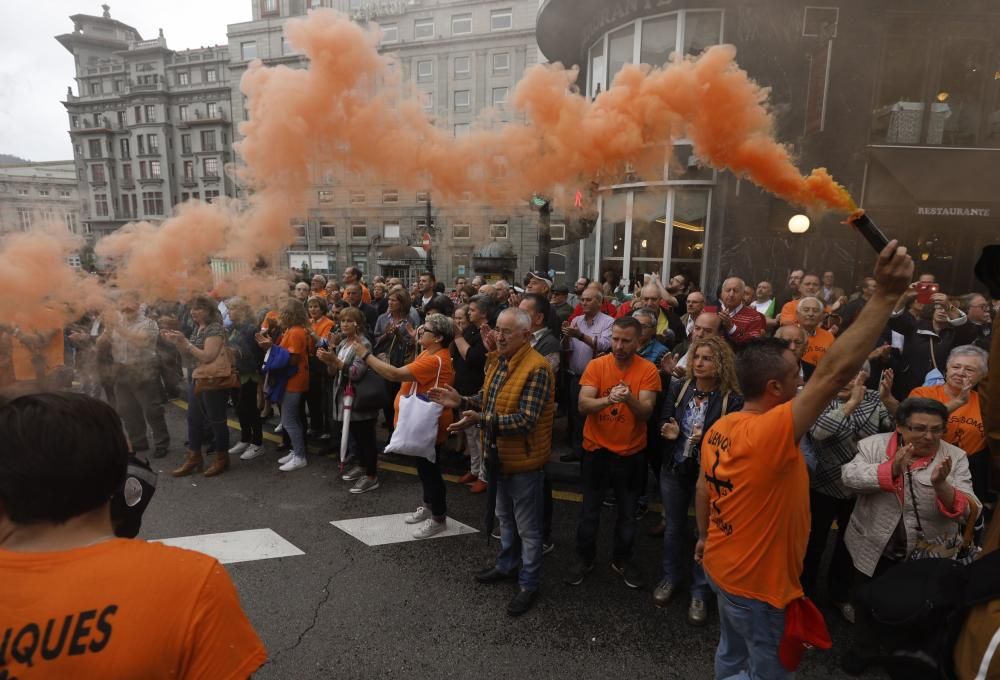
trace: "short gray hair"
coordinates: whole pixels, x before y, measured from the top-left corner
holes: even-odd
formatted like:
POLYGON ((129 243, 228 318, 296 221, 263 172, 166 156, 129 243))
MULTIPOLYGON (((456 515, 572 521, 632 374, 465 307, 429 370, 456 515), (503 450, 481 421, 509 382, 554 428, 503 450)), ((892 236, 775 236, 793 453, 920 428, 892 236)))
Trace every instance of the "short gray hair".
POLYGON ((440 314, 432 314, 427 316, 423 324, 425 330, 443 338, 442 343, 445 347, 450 344, 454 338, 455 334, 454 320, 451 317, 440 314))
POLYGON ((824 309, 824 304, 819 298, 811 296, 807 296, 800 299, 796 307, 796 311, 801 311, 803 304, 809 301, 813 301, 819 305, 821 313, 824 309))
POLYGON ((599 285, 592 283, 585 288, 584 293, 588 290, 592 291, 596 297, 598 302, 603 302, 604 296, 602 291, 599 285))
POLYGON ((511 307, 503 310, 498 316, 498 322, 500 317, 509 316, 513 316, 517 326, 520 330, 529 331, 532 325, 532 320, 530 315, 525 311, 516 307, 511 307))
POLYGON ((988 364, 989 356, 988 352, 977 346, 973 345, 964 345, 953 348, 948 356, 946 364, 950 364, 954 357, 965 356, 969 356, 974 357, 979 360, 981 366, 980 379, 986 376, 988 369, 988 364))
POLYGON ((644 308, 635 310, 631 315, 635 318, 642 317, 646 317, 655 324, 658 320, 655 314, 649 310, 644 308))

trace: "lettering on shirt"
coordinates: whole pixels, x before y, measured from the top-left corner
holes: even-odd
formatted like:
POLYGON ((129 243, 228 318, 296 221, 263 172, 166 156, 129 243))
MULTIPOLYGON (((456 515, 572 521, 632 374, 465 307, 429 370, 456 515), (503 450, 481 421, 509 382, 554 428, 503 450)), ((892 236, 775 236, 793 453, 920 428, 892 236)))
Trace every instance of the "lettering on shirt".
POLYGON ((99 653, 107 647, 113 632, 112 619, 118 609, 118 605, 110 604, 100 611, 91 609, 42 622, 31 622, 18 627, 6 628, 0 638, 0 680, 18 680, 6 667, 13 662, 30 668, 39 662, 52 661, 62 656, 76 656, 99 653))
POLYGON ((971 429, 976 430, 981 438, 985 436, 983 423, 979 420, 965 416, 953 415, 949 416, 948 425, 957 425, 954 440, 950 442, 954 445, 964 450, 969 454, 977 453, 977 451, 967 451, 964 442, 965 436, 971 429))
MULTIPOLYGON (((622 410, 629 407, 623 403, 615 403, 606 407, 598 413, 598 422, 602 424, 623 424, 625 420, 622 410)), ((607 397, 611 392, 612 388, 610 386, 603 391, 602 397, 607 397)))
POLYGON ((720 478, 717 471, 720 464, 720 451, 728 451, 730 444, 730 439, 713 429, 709 434, 707 443, 711 447, 715 457, 710 474, 705 475, 706 483, 715 490, 715 496, 711 501, 711 521, 726 535, 731 535, 733 531, 733 526, 722 517, 722 511, 717 502, 718 498, 726 496, 736 488, 731 479, 720 478))

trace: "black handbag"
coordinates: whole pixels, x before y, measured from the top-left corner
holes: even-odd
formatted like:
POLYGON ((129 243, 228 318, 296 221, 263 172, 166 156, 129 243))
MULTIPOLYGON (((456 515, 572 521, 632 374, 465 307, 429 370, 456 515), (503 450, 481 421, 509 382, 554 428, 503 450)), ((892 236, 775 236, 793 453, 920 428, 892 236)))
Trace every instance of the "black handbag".
POLYGON ((360 380, 350 382, 354 392, 354 399, 352 407, 353 411, 378 411, 388 404, 387 382, 383 377, 370 368, 366 369, 360 380))

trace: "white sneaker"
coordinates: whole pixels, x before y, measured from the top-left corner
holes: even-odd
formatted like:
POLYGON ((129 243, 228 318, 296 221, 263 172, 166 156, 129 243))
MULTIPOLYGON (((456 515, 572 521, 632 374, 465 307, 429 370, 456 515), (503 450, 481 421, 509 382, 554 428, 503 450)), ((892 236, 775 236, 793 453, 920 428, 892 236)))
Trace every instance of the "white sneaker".
POLYGON ((421 506, 416 509, 416 511, 408 515, 404 518, 404 522, 408 524, 418 524, 432 518, 432 512, 425 506, 421 506))
POLYGON ((274 433, 280 433, 284 431, 284 429, 281 423, 278 423, 274 428, 274 433))
POLYGON ((422 523, 412 534, 415 539, 424 539, 432 537, 447 530, 447 520, 439 522, 433 518, 429 518, 422 523))
POLYGON ((251 446, 248 442, 239 442, 229 449, 228 453, 231 455, 237 455, 241 454, 251 446))
POLYGON ((286 472, 297 470, 306 466, 308 462, 304 456, 294 456, 291 460, 279 467, 279 470, 286 472))
POLYGON ((264 453, 264 447, 261 445, 249 445, 244 452, 240 455, 240 459, 247 461, 258 457, 264 453))
POLYGON ((361 478, 365 476, 365 471, 359 466, 355 465, 346 471, 341 477, 343 481, 356 481, 361 478))
POLYGON ((292 450, 289 453, 282 457, 278 459, 279 465, 283 465, 289 462, 294 458, 295 454, 292 450))

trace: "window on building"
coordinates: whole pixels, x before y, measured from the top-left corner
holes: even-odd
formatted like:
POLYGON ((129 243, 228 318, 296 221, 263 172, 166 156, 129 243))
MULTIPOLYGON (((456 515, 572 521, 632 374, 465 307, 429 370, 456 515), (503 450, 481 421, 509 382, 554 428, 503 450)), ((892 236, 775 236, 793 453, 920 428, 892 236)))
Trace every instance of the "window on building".
POLYGON ((383 238, 388 239, 400 239, 400 226, 398 221, 385 221, 383 224, 383 238))
POLYGON ((16 191, 18 196, 27 196, 29 193, 28 189, 24 188, 18 188, 16 191))
POLYGON ((142 122, 142 106, 133 106, 133 113, 135 121, 137 124, 142 122))
POLYGON ((32 209, 25 207, 18 207, 16 209, 18 217, 18 222, 19 228, 23 231, 27 231, 31 229, 33 218, 32 209))
POLYGON ((435 36, 434 19, 419 19, 414 21, 414 38, 417 40, 422 40, 431 39, 435 36))
POLYGON ((148 179, 148 169, 146 161, 139 161, 140 179, 148 179))
POLYGON ((151 154, 159 154, 158 135, 152 134, 147 136, 147 140, 148 152, 151 154))
POLYGON ((127 125, 127 116, 126 111, 122 110, 116 112, 117 116, 117 127, 121 129, 125 128, 127 125))
POLYGON ((138 154, 141 156, 145 154, 145 135, 136 135, 138 154))
POLYGON ((68 231, 76 233, 78 229, 78 218, 76 213, 70 212, 65 212, 63 215, 63 219, 68 231))
POLYGON ((434 110, 434 92, 421 92, 420 95, 423 110, 429 112, 434 110))
POLYGON ((181 150, 183 154, 188 154, 192 153, 191 140, 191 134, 185 134, 181 136, 181 150))
POLYGON ((382 204, 394 204, 398 203, 398 189, 383 189, 382 194, 382 204))
POLYGON ((71 128, 75 128, 79 127, 79 117, 76 115, 72 115, 71 118, 71 128))
POLYGON ((97 95, 101 94, 101 86, 99 82, 91 82, 90 85, 90 95, 97 95))
POLYGON ((189 120, 189 105, 179 105, 179 118, 181 121, 185 121, 189 120))
POLYGON ((206 106, 206 114, 208 119, 217 119, 220 115, 220 111, 218 103, 214 102, 209 102, 206 106))
POLYGON ((216 151, 216 135, 215 130, 206 130, 201 132, 201 151, 216 151))
POLYGON ((43 197, 47 197, 50 196, 50 190, 46 189, 40 189, 39 191, 39 195, 43 197))
POLYGON ((351 264, 363 273, 367 270, 368 254, 366 249, 362 249, 352 248, 351 253, 351 264))
POLYGON ((60 198, 71 198, 72 196, 72 192, 68 190, 60 190, 59 194, 60 198))
POLYGON ((260 9, 261 15, 273 15, 278 14, 278 6, 279 0, 260 0, 260 9))
POLYGON ((511 8, 504 9, 492 10, 491 13, 490 27, 491 31, 495 31, 508 30, 513 28, 513 13, 511 8))
POLYGON ((318 193, 318 198, 319 202, 326 203, 333 201, 333 191, 329 190, 319 190, 318 193))
POLYGON ((195 180, 194 173, 194 162, 191 160, 184 160, 183 163, 183 180, 188 182, 192 182, 195 180))
POLYGON ((247 41, 240 44, 242 60, 247 61, 257 58, 257 45, 256 41, 247 41))
POLYGON ((423 60, 417 62, 417 78, 418 82, 425 82, 433 79, 433 60, 423 60))
POLYGON ((217 82, 218 76, 218 72, 214 69, 209 69, 205 71, 205 78, 206 82, 217 82))
POLYGON ((381 26, 382 33, 381 44, 390 44, 397 43, 399 39, 399 32, 397 24, 386 24, 381 26))
POLYGON ((469 239, 471 235, 470 226, 469 224, 460 223, 452 225, 452 235, 453 239, 469 239))
POLYGON ((130 140, 127 138, 123 138, 119 140, 121 158, 124 160, 130 159, 130 140))
POLYGON ((203 172, 205 177, 210 177, 215 178, 219 176, 218 169, 218 158, 203 158, 203 172))
POLYGON ((451 29, 452 35, 460 35, 472 33, 472 15, 467 13, 463 14, 453 15, 451 19, 451 29))
POLYGON ((458 138, 466 136, 471 132, 471 125, 468 123, 458 123, 454 125, 454 136, 458 138))
POLYGON ((349 203, 353 205, 361 205, 366 203, 366 194, 364 190, 350 190, 349 195, 349 203))
POLYGON ((469 90, 458 90, 454 92, 454 106, 455 110, 465 110, 471 107, 471 94, 469 90))
POLYGON ((144 214, 149 215, 160 215, 164 214, 163 196, 162 192, 143 192, 142 197, 144 214))
POLYGON ((114 92, 119 93, 123 92, 124 88, 124 84, 122 79, 115 79, 113 84, 114 92))
POLYGON ((508 239, 508 225, 505 221, 504 223, 494 223, 490 224, 490 238, 497 239, 508 239))
POLYGON ((506 103, 508 92, 508 87, 500 87, 498 88, 493 88, 492 93, 492 105, 497 108, 503 108, 506 103))
POLYGON ((418 191, 416 194, 416 202, 419 204, 427 204, 430 200, 430 191, 418 191))
POLYGON ((211 203, 220 196, 220 191, 216 190, 207 190, 203 193, 205 193, 205 202, 211 203))
POLYGON ((363 221, 359 221, 351 220, 351 239, 367 239, 368 236, 367 231, 367 224, 363 221))
POLYGON ((122 168, 122 180, 123 184, 130 185, 134 183, 132 167, 130 163, 123 163, 122 168))
POLYGON ((640 63, 656 66, 662 66, 667 63, 672 53, 676 51, 677 43, 677 28, 679 20, 679 14, 672 14, 664 16, 643 20, 640 42, 640 63))
POLYGON ((320 238, 326 240, 332 240, 336 238, 336 228, 334 224, 325 222, 320 222, 320 238))
POLYGON ((106 194, 95 194, 94 197, 95 215, 101 217, 105 217, 109 215, 108 203, 106 194))
POLYGON ((151 178, 156 179, 161 178, 161 164, 159 160, 154 160, 149 162, 149 170, 151 178))
POLYGON ((189 72, 185 71, 181 71, 177 73, 177 79, 178 85, 188 85, 190 82, 190 76, 189 72))
POLYGON ((564 223, 550 223, 550 240, 565 240, 566 236, 566 227, 564 223))
POLYGON ((92 139, 88 140, 88 144, 89 158, 103 158, 103 149, 100 140, 92 139))
POLYGON ((455 57, 453 62, 454 74, 457 77, 461 77, 468 76, 471 72, 471 58, 467 56, 463 56, 459 57, 455 57))
POLYGON ((506 52, 493 53, 493 71, 495 74, 506 73, 510 72, 510 54, 506 52))
POLYGON ((93 164, 90 166, 91 176, 91 181, 95 183, 102 183, 106 182, 105 167, 101 164, 93 164))
POLYGON ((145 122, 156 122, 157 118, 156 105, 145 105, 144 110, 145 122))
POLYGON ((124 193, 121 197, 121 212, 117 215, 120 217, 128 218, 130 217, 134 217, 135 215, 131 213, 130 208, 129 195, 124 193))

